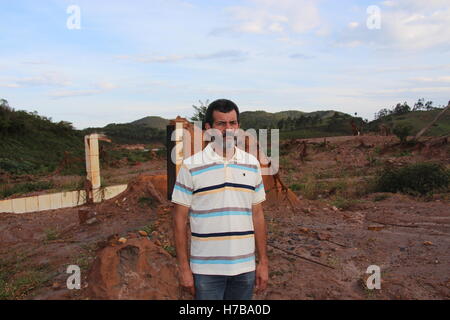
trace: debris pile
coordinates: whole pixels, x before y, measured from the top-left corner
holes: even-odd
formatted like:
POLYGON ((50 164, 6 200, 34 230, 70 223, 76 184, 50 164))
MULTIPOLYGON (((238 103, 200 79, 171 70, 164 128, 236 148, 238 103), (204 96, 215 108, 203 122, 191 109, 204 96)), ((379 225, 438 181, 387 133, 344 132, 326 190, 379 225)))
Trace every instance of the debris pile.
POLYGON ((100 250, 88 276, 89 287, 88 288, 90 298, 95 299, 120 300, 129 300, 133 299, 138 300, 163 300, 165 299, 174 300, 179 298, 179 286, 177 280, 175 259, 162 248, 146 237, 141 238, 129 239, 125 242, 118 240, 119 245, 112 246, 108 246, 100 250))

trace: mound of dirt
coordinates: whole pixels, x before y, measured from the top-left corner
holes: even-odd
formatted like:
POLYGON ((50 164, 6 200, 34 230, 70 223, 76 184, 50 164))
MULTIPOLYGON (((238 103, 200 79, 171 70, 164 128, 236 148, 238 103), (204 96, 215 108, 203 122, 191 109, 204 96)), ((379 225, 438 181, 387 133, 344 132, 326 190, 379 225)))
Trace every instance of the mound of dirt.
POLYGON ((130 203, 138 204, 139 200, 143 198, 151 197, 159 204, 166 204, 167 202, 166 198, 167 192, 167 175, 157 175, 141 174, 129 182, 126 190, 117 196, 109 200, 105 201, 105 203, 110 202, 122 201, 126 201, 130 203), (126 198, 128 200, 122 200, 126 198))
POLYGON ((174 258, 162 248, 158 246, 147 238, 141 238, 139 239, 129 239, 126 243, 119 245, 106 247, 100 250, 88 276, 88 295, 90 299, 126 300, 131 299, 144 300, 151 300, 178 299, 179 289, 174 258))

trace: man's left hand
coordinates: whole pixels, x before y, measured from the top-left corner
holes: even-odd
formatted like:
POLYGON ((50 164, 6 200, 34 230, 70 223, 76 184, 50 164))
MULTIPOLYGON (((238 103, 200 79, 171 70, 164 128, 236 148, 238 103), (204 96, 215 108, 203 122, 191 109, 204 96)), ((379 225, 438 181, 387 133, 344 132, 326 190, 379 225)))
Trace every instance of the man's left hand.
POLYGON ((259 262, 256 268, 256 292, 257 294, 261 293, 266 290, 269 276, 268 273, 268 263, 265 263, 259 262))

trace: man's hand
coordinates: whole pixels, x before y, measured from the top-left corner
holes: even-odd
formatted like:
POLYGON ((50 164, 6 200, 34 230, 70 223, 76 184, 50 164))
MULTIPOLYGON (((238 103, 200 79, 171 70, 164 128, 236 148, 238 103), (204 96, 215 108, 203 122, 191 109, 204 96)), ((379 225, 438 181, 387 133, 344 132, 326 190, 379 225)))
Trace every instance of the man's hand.
POLYGON ((180 286, 181 286, 183 290, 185 290, 189 292, 194 296, 195 296, 195 288, 193 275, 191 270, 189 269, 183 269, 179 271, 179 278, 180 286))
POLYGON ((256 292, 257 294, 261 293, 266 290, 269 276, 268 271, 268 265, 266 262, 262 262, 258 264, 256 268, 256 292))
POLYGON ((260 293, 266 290, 268 281, 268 261, 266 244, 267 240, 267 235, 266 226, 265 222, 264 215, 261 203, 255 205, 253 205, 252 208, 253 221, 255 233, 255 241, 256 247, 258 254, 259 262, 256 268, 256 293, 260 293))
POLYGON ((193 275, 189 263, 187 245, 187 220, 189 208, 185 206, 181 205, 175 204, 173 214, 173 220, 175 244, 179 269, 179 279, 180 285, 182 289, 186 290, 195 295, 195 289, 193 275))

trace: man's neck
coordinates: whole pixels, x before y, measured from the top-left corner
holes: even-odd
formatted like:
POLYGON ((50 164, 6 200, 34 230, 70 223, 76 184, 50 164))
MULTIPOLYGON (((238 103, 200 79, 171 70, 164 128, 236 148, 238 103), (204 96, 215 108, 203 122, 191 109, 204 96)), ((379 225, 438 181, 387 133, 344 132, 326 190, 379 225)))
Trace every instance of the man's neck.
POLYGON ((212 147, 214 152, 223 158, 227 161, 231 159, 234 155, 236 151, 234 146, 229 150, 225 148, 222 149, 222 154, 221 154, 215 150, 217 150, 217 148, 214 143, 212 143, 212 147))

